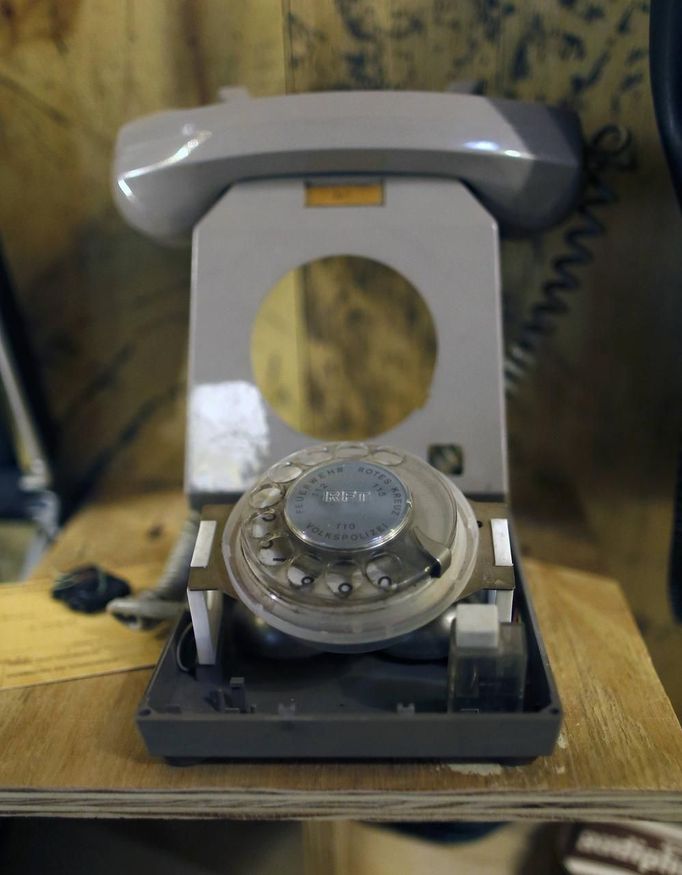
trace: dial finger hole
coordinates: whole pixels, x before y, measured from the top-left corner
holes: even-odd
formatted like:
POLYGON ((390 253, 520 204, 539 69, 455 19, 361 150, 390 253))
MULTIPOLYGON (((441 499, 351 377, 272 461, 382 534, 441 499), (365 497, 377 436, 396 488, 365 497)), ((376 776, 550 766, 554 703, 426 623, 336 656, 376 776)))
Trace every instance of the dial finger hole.
POLYGON ((327 447, 313 447, 303 451, 297 455, 297 461, 305 465, 310 466, 321 464, 330 460, 334 457, 332 453, 327 447))
POLYGON ((367 455, 369 451, 366 444, 358 443, 344 443, 339 445, 336 451, 336 458, 353 458, 367 455))
POLYGON ((322 564, 312 557, 306 556, 298 556, 291 563, 287 571, 287 578, 292 587, 296 589, 306 589, 312 587, 322 572, 322 564))
POLYGON ((268 472, 268 476, 274 483, 281 484, 287 484, 298 478, 303 472, 302 468, 290 462, 286 462, 275 466, 268 472))
POLYGON ((291 546, 286 538, 278 537, 280 538, 269 539, 264 541, 259 545, 258 556, 259 561, 266 566, 275 567, 283 565, 288 561, 291 556, 291 546))
POLYGON ((325 582, 333 594, 342 599, 348 598, 358 587, 362 581, 362 574, 358 564, 348 561, 346 562, 338 562, 328 567, 325 573, 325 582))
POLYGON ((251 506, 258 508, 267 508, 272 507, 278 503, 283 496, 283 492, 279 487, 270 485, 265 485, 253 492, 250 498, 251 506))
POLYGON ((266 538, 274 532, 277 524, 277 517, 274 511, 266 509, 252 517, 249 523, 249 531, 252 537, 256 539, 266 538))
POLYGON ((372 461, 387 466, 395 466, 400 464, 404 461, 404 457, 391 448, 385 447, 381 447, 372 453, 371 458, 372 461))
POLYGON ((366 570, 367 577, 375 586, 384 591, 390 591, 396 588, 401 578, 402 563, 398 556, 388 553, 383 553, 374 557, 367 563, 366 570))

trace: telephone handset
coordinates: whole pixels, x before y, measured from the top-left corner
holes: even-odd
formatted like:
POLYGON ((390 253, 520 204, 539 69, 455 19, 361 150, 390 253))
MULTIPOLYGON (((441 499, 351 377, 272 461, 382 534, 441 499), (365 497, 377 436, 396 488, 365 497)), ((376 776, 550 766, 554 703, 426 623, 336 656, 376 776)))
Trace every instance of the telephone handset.
POLYGON ((336 174, 405 175, 462 180, 497 220, 515 230, 534 231, 558 222, 573 207, 580 189, 582 144, 579 120, 572 112, 537 104, 454 93, 389 92, 331 92, 252 98, 242 88, 221 91, 222 103, 191 109, 164 112, 126 124, 118 135, 113 173, 115 200, 129 224, 159 240, 171 241, 189 234, 199 219, 230 186, 240 181, 293 176, 336 174))

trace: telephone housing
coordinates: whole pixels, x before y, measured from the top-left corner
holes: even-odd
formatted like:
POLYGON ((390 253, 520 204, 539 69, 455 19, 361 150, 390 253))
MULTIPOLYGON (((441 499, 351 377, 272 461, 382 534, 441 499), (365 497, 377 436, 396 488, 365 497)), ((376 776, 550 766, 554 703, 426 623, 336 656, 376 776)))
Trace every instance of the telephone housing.
MULTIPOLYGON (((438 355, 427 403, 379 439, 425 460, 434 448, 457 445, 465 462, 460 470, 449 474, 453 484, 484 507, 506 507, 508 487, 500 301, 499 229, 530 233, 559 222, 577 201, 582 179, 582 137, 576 115, 541 105, 455 93, 339 92, 252 98, 242 89, 224 89, 217 105, 161 113, 123 126, 118 138, 113 173, 113 192, 121 213, 132 226, 162 243, 174 243, 192 235, 193 259, 185 487, 191 507, 234 503, 271 466, 303 447, 304 437, 282 421, 266 403, 250 369, 250 330, 264 296, 286 272, 327 255, 356 255, 382 262, 402 274, 423 296, 438 329, 438 355), (314 207, 305 200, 308 185, 373 182, 383 187, 380 206, 314 207)), ((359 707, 362 719, 329 710, 321 692, 320 713, 300 714, 286 705, 259 715, 241 707, 247 695, 220 672, 232 644, 222 638, 222 612, 215 623, 211 664, 200 665, 193 679, 178 669, 176 655, 188 620, 181 620, 157 668, 137 720, 151 752, 166 756, 420 757, 479 758, 512 761, 550 752, 560 728, 560 706, 515 550, 515 619, 525 627, 528 657, 526 692, 520 712, 416 714, 402 703, 359 707)), ((268 708, 278 703, 269 695, 272 667, 248 660, 251 687, 268 708)), ((387 680, 382 657, 363 653, 354 669, 367 676, 367 690, 387 680)), ((205 584, 189 586, 195 624, 211 625, 205 584)), ((441 661, 432 674, 441 686, 447 668, 441 661)), ((307 687, 297 665, 292 690, 307 687)), ((506 601, 504 622, 512 622, 511 601, 506 601)), ((235 608, 225 595, 228 619, 235 608)), ((220 527, 219 512, 207 519, 220 527)))

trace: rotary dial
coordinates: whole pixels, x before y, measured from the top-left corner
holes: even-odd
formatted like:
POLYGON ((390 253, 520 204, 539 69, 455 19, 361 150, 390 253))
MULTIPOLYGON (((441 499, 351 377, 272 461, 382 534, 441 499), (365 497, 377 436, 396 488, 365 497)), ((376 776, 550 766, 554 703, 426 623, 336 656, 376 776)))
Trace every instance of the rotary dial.
POLYGON ((355 443, 341 443, 299 451, 271 468, 239 502, 228 520, 223 540, 223 553, 235 591, 248 607, 276 628, 301 638, 334 648, 371 645, 411 630, 429 621, 448 605, 465 586, 473 566, 478 531, 466 499, 445 477, 422 461, 391 448, 355 443))

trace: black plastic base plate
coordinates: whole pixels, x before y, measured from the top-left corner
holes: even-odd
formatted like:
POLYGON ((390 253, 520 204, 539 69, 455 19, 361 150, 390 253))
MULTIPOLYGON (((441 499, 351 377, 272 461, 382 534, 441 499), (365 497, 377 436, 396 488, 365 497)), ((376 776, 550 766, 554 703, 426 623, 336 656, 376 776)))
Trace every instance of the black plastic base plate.
POLYGON ((138 711, 137 723, 150 753, 181 765, 208 759, 254 760, 273 759, 314 760, 334 759, 488 761, 515 765, 552 752, 561 724, 560 703, 522 574, 517 573, 517 604, 528 635, 528 673, 523 710, 515 712, 446 712, 447 662, 406 663, 379 654, 323 654, 307 659, 286 661, 257 658, 236 648, 229 633, 232 600, 226 597, 220 664, 189 673, 179 670, 176 659, 177 644, 190 618, 187 614, 179 620, 163 652, 138 711))

